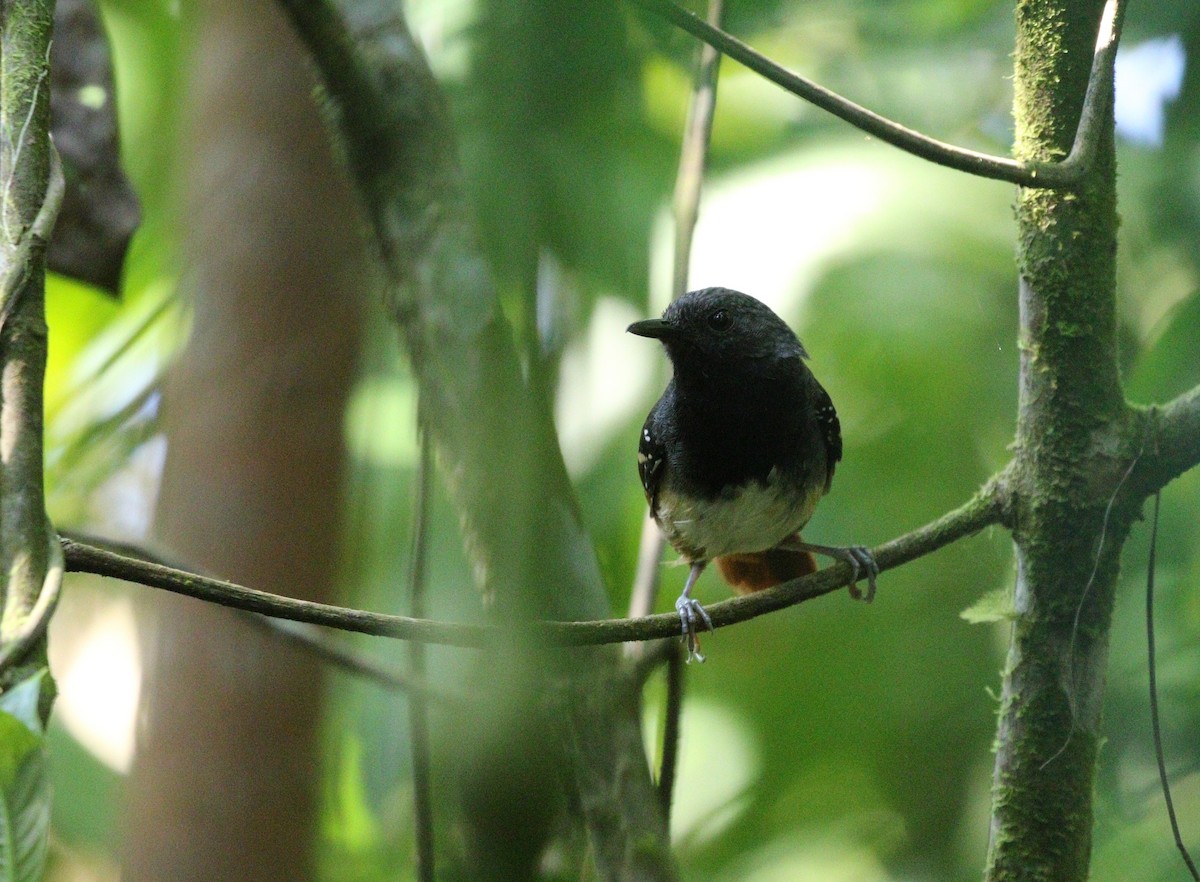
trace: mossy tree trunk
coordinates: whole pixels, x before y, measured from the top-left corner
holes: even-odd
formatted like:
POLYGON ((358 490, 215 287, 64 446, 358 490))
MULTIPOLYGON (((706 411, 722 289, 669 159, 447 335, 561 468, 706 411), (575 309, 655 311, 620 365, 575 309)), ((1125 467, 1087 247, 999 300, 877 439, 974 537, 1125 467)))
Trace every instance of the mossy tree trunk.
MULTIPOLYGON (((1016 455, 1011 473, 1011 522, 1017 554, 1016 612, 1004 678, 993 787, 993 812, 987 876, 988 880, 1084 880, 1088 874, 1092 824, 1092 800, 1110 623, 1121 547, 1140 499, 1122 499, 1119 493, 1140 447, 1121 393, 1116 354, 1115 283, 1116 231, 1115 168, 1110 101, 1104 138, 1090 175, 1074 190, 1022 189, 1018 194, 1020 333, 1020 399, 1016 455)), ((1103 0, 1022 0, 1017 7, 1015 110, 1017 158, 1025 160, 1057 160, 1068 154, 1079 118, 1103 0)))

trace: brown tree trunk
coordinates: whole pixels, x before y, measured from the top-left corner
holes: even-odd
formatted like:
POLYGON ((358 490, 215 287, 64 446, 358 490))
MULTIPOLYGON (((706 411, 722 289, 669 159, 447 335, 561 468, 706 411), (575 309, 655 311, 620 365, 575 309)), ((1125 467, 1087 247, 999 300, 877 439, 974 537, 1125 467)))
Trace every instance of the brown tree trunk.
MULTIPOLYGON (((168 383, 165 406, 168 452, 157 515, 156 536, 172 555, 201 568, 270 591, 316 600, 330 600, 337 566, 343 448, 342 420, 360 336, 360 288, 352 279, 363 264, 352 197, 334 162, 314 101, 312 77, 290 27, 268 0, 210 0, 199 5, 194 32, 196 50, 184 144, 185 282, 196 309, 191 341, 168 383)), ((129 882, 172 880, 298 880, 311 877, 311 845, 319 782, 317 738, 322 706, 322 675, 317 663, 223 610, 182 598, 153 598, 147 630, 146 676, 136 755, 129 784, 122 877, 129 882)))

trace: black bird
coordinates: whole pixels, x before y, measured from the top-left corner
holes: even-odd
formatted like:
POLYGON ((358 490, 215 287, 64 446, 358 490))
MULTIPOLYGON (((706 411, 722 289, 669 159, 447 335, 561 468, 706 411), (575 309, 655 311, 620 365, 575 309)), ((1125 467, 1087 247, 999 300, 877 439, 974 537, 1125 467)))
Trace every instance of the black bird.
MULTIPOLYGON (((628 332, 661 340, 673 365, 675 375, 643 424, 637 464, 652 516, 673 547, 691 567, 682 593, 675 603, 690 656, 700 661, 698 627, 713 628, 708 614, 689 592, 709 561, 713 562, 738 594, 760 590, 817 570, 812 551, 851 563, 855 580, 865 570, 869 586, 864 599, 872 600, 879 568, 865 546, 833 547, 804 543, 798 533, 808 522, 820 497, 829 491, 842 446, 839 421, 831 399, 803 361, 809 356, 795 334, 768 306, 745 294, 722 287, 688 292, 669 306, 661 318, 635 322, 628 332)), ((855 584, 851 594, 864 598, 855 584)))

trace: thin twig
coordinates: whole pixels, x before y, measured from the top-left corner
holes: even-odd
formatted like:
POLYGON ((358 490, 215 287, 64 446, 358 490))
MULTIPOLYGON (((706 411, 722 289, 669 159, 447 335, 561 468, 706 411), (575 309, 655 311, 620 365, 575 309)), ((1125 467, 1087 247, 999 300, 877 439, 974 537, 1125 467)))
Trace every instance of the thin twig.
POLYGON ((461 713, 469 711, 473 707, 465 695, 451 693, 439 687, 435 688, 424 679, 396 669, 370 656, 336 644, 310 623, 293 621, 240 611, 247 621, 260 628, 272 636, 289 642, 327 664, 392 691, 420 697, 428 703, 461 713))
MULTIPOLYGON (((62 542, 68 572, 85 572, 121 579, 220 604, 277 617, 392 638, 463 647, 492 647, 511 640, 537 640, 551 646, 584 646, 659 639, 678 635, 678 617, 674 612, 629 619, 582 621, 539 621, 499 627, 443 622, 360 610, 289 598, 129 557, 63 537, 62 542)), ((882 572, 921 557, 1003 520, 1005 513, 999 478, 992 480, 969 502, 920 528, 871 550, 882 572)), ((756 593, 706 606, 715 627, 726 627, 833 592, 850 584, 852 576, 850 565, 839 563, 813 574, 756 593)))
MULTIPOLYGON (((654 608, 659 586, 663 552, 665 541, 663 534, 648 511, 643 518, 643 523, 639 545, 637 565, 629 603, 628 616, 634 618, 649 615, 654 608)), ((643 650, 642 643, 631 643, 626 648, 626 658, 636 659, 643 650)))
MULTIPOLYGON (((708 159, 717 98, 717 86, 721 56, 715 48, 704 44, 698 54, 692 94, 682 143, 673 201, 675 228, 672 299, 681 298, 687 292, 694 234, 699 215, 701 191, 708 159)), ((670 645, 667 657, 667 684, 658 790, 662 814, 669 828, 679 749, 684 685, 683 657, 677 645, 670 645)), ((660 562, 665 541, 662 533, 647 515, 642 535, 643 547, 639 554, 639 567, 630 606, 631 615, 649 613, 654 607, 660 581, 660 562)), ((707 23, 718 29, 723 25, 724 0, 708 0, 707 23)), ((646 644, 637 642, 635 653, 646 644)))
MULTIPOLYGON (((675 235, 671 297, 676 300, 687 291, 693 236, 699 213, 699 204, 715 113, 720 53, 710 45, 702 45, 698 54, 691 99, 683 136, 673 199, 675 235)), ((647 615, 654 609, 660 581, 661 561, 665 539, 648 512, 643 523, 636 573, 632 589, 628 616, 635 617, 647 615)), ((709 0, 707 22, 719 29, 723 16, 723 0, 709 0)), ((633 657, 642 651, 641 644, 632 644, 626 648, 626 656, 633 657)))
MULTIPOLYGON (((413 790, 417 878, 422 882, 435 882, 434 834, 431 777, 431 754, 428 706, 423 696, 413 694, 409 700, 410 738, 413 767, 413 790)), ((425 603, 429 489, 432 479, 432 446, 424 428, 418 428, 420 453, 416 474, 411 555, 408 575, 411 613, 415 617, 425 617, 425 603)), ((424 644, 414 641, 409 644, 409 665, 415 676, 424 678, 426 669, 424 644)))
POLYGON ((630 661, 630 680, 642 687, 661 665, 666 663, 675 645, 672 641, 662 641, 649 646, 646 651, 630 661))
POLYGON ((664 816, 669 822, 678 763, 684 684, 684 655, 679 645, 672 645, 667 660, 667 686, 660 772, 658 785, 661 808, 664 816))
POLYGON ((1161 493, 1156 491, 1154 513, 1152 519, 1146 590, 1146 621, 1148 660, 1148 677, 1151 719, 1155 752, 1163 796, 1176 845, 1193 879, 1200 881, 1200 873, 1183 841, 1173 801, 1165 763, 1162 741, 1158 700, 1153 605, 1157 533, 1161 493))
MULTIPOLYGON (((1112 94, 1116 56, 1125 14, 1125 0, 1107 0, 1101 16, 1088 83, 1085 92, 1080 118, 1071 150, 1065 159, 1051 167, 1074 176, 1076 182, 1083 179, 1089 172, 1106 124, 1108 104, 1112 94)), ((1049 186, 1043 182, 1040 186, 1049 186)))
MULTIPOLYGON (((693 236, 698 217, 701 190, 706 168, 715 112, 720 61, 720 53, 712 46, 706 44, 701 46, 698 56, 691 99, 683 139, 673 199, 675 232, 672 298, 677 299, 687 291, 693 236)), ((708 0, 707 23, 717 29, 721 28, 723 16, 723 0, 708 0)))
MULTIPOLYGON (((470 706, 465 696, 434 687, 424 680, 385 664, 369 655, 332 641, 318 626, 307 622, 283 619, 237 609, 244 615, 245 621, 304 650, 319 659, 348 673, 361 677, 389 690, 421 696, 431 703, 458 711, 468 710, 470 706)), ((187 568, 141 545, 98 537, 72 530, 60 532, 59 536, 85 546, 95 546, 131 558, 183 571, 187 568)))
POLYGON ((667 20, 788 91, 881 140, 927 161, 974 175, 1034 188, 1060 189, 1076 186, 1089 174, 1099 142, 1111 89, 1112 74, 1124 11, 1125 0, 1108 0, 1102 14, 1083 111, 1070 154, 1063 161, 1024 163, 951 145, 923 134, 884 117, 776 64, 744 43, 669 0, 629 0, 636 5, 667 20))

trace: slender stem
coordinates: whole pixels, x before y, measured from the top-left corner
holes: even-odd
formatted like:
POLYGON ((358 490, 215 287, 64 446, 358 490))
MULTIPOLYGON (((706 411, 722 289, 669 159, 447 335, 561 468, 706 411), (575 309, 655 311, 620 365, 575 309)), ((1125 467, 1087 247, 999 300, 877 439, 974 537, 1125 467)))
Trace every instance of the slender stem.
MULTIPOLYGON (((426 681, 387 665, 366 654, 334 642, 318 626, 308 622, 287 620, 241 610, 245 613, 245 621, 308 652, 316 658, 344 671, 361 677, 389 690, 420 695, 428 702, 459 711, 467 710, 470 706, 464 695, 433 687, 426 681)), ((82 545, 100 548, 128 557, 180 570, 188 569, 182 564, 146 547, 128 542, 100 537, 72 530, 60 532, 59 536, 82 545)))
POLYGON ((409 617, 370 612, 281 596, 168 566, 142 560, 63 537, 62 542, 68 572, 85 572, 124 580, 231 607, 274 617, 326 626, 347 631, 475 648, 486 644, 490 631, 484 626, 442 623, 409 617))
POLYGON ((631 681, 643 686, 661 665, 665 664, 677 645, 671 641, 663 641, 649 647, 646 652, 631 661, 630 676, 631 681))
MULTIPOLYGON (((706 167, 716 105, 720 53, 712 45, 703 44, 698 54, 691 99, 682 144, 673 200, 675 227, 674 266, 671 298, 676 299, 686 293, 694 231, 698 219, 701 190, 706 167)), ((721 29, 724 7, 723 0, 709 0, 706 21, 715 29, 721 29)))
POLYGON ((1112 92, 1115 61, 1126 8, 1126 0, 1107 0, 1101 15, 1090 72, 1078 126, 1070 153, 1057 165, 1058 169, 1065 169, 1078 180, 1082 179, 1090 170, 1106 126, 1108 102, 1112 92))
POLYGON ((1151 530, 1147 577, 1146 600, 1146 617, 1149 700, 1153 739, 1162 792, 1176 846, 1193 879, 1200 881, 1200 874, 1182 838, 1172 796, 1166 768, 1162 742, 1158 698, 1154 622, 1154 584, 1157 536, 1161 493, 1155 493, 1155 502, 1151 530))
MULTIPOLYGON (((648 511, 643 519, 636 571, 630 599, 628 614, 631 618, 649 615, 654 607, 660 580, 660 572, 665 541, 663 535, 648 511)), ((641 651, 638 644, 632 644, 625 649, 628 657, 635 657, 641 651)))
MULTIPOLYGON (((422 882, 433 882, 435 877, 434 835, 431 776, 431 755, 428 706, 424 696, 413 693, 409 698, 411 752, 413 767, 413 793, 415 825, 417 878, 422 882)), ((419 429, 420 456, 417 465, 409 580, 410 607, 412 615, 419 618, 425 616, 425 602, 429 493, 432 471, 432 447, 425 430, 419 429)), ((426 669, 425 648, 421 642, 413 641, 409 645, 409 666, 416 677, 424 677, 426 669)))
MULTIPOLYGON (((714 47, 702 45, 698 54, 691 99, 684 131, 673 199, 675 227, 674 257, 671 295, 674 300, 683 295, 687 290, 693 236, 699 213, 699 204, 715 113, 720 54, 714 47)), ((648 513, 643 524, 637 566, 629 608, 629 617, 648 615, 654 608, 659 586, 660 566, 665 539, 648 513)), ((707 22, 719 29, 723 16, 724 0, 709 0, 707 22)), ((635 655, 640 651, 639 644, 631 644, 626 655, 635 655)))
MULTIPOLYGON (((684 132, 673 200, 675 227, 674 257, 671 297, 676 300, 687 291, 693 241, 716 107, 717 87, 721 55, 715 48, 704 44, 698 53, 691 100, 684 132)), ((663 815, 669 823, 678 753, 684 682, 682 657, 678 647, 672 646, 667 658, 667 690, 658 792, 663 815)), ((660 563, 664 542, 663 534, 648 516, 643 531, 638 570, 630 605, 630 615, 648 613, 653 609, 659 586, 660 563)), ((706 21, 718 30, 722 25, 724 6, 723 0, 709 0, 706 21)))
POLYGON ((1109 0, 1102 15, 1084 107, 1073 146, 1066 160, 1059 162, 1022 162, 958 147, 930 137, 873 112, 816 83, 784 68, 670 0, 631 0, 629 1, 667 20, 788 91, 877 138, 927 161, 974 175, 1034 188, 1058 189, 1076 187, 1088 174, 1101 138, 1111 79, 1126 0, 1109 0))
POLYGON ((673 646, 667 658, 667 685, 665 715, 665 723, 663 731, 661 766, 658 786, 661 806, 664 816, 669 822, 677 771, 684 686, 684 655, 679 646, 673 646))
MULTIPOLYGON (((534 639, 555 646, 585 646, 678 636, 678 617, 674 612, 637 618, 587 621, 540 621, 503 628, 443 622, 372 612, 289 598, 133 558, 63 537, 62 542, 68 572, 87 572, 129 581, 267 615, 392 638, 463 647, 492 647, 510 640, 534 639)), ((872 550, 882 572, 931 553, 1005 519, 1005 499, 999 479, 992 480, 972 500, 924 526, 872 550)), ((852 572, 849 564, 839 563, 819 572, 751 595, 731 599, 706 607, 715 627, 725 627, 831 593, 850 584, 852 572)))
POLYGON ((308 630, 318 627, 307 623, 274 618, 248 612, 245 619, 278 638, 292 643, 318 659, 346 672, 360 677, 386 689, 420 697, 424 702, 462 713, 475 710, 466 696, 431 686, 426 680, 403 671, 397 670, 367 655, 336 644, 325 636, 323 632, 308 630))

